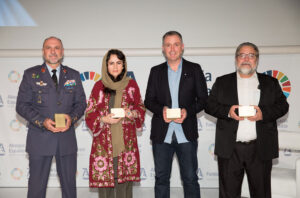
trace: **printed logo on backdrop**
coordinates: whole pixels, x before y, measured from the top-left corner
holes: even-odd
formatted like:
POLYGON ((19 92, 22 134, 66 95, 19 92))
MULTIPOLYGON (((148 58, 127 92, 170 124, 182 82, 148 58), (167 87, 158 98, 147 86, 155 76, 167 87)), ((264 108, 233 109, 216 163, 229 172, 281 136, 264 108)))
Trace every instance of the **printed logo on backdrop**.
POLYGON ((82 125, 81 130, 84 131, 89 131, 89 129, 86 124, 85 120, 82 120, 82 125))
POLYGON ((8 74, 8 77, 9 81, 13 83, 17 83, 20 79, 20 75, 17 71, 13 70, 8 74))
MULTIPOLYGON (((205 74, 204 70, 202 70, 204 74, 206 81, 207 82, 211 82, 212 80, 212 74, 210 72, 206 72, 205 74)), ((211 88, 207 87, 208 95, 210 94, 211 88)))
POLYGON ((142 131, 147 131, 147 128, 145 123, 143 123, 142 127, 142 131))
POLYGON ((214 151, 215 145, 213 142, 210 146, 209 144, 208 150, 209 154, 213 156, 214 156, 214 151))
POLYGON ((14 108, 16 103, 17 97, 16 95, 15 95, 8 95, 7 98, 7 104, 13 106, 14 108))
POLYGON ((283 73, 279 71, 275 70, 269 70, 263 73, 270 76, 271 76, 277 79, 278 79, 280 85, 284 94, 286 97, 287 98, 288 98, 291 92, 291 83, 287 76, 283 73))
POLYGON ((215 129, 216 127, 216 123, 211 121, 206 120, 205 127, 208 129, 215 129))
POLYGON ((11 177, 15 180, 20 180, 21 179, 23 175, 23 171, 19 168, 13 168, 11 171, 11 177))
POLYGON ((286 118, 284 117, 278 120, 277 121, 277 125, 278 129, 287 129, 288 127, 288 123, 286 118))
POLYGON ((147 180, 147 176, 145 168, 140 168, 140 179, 143 180, 147 180))
POLYGON ((25 149, 26 145, 24 144, 9 144, 9 154, 12 155, 26 155, 26 153, 25 149))
POLYGON ((1 94, 0 97, 0 107, 3 107, 3 102, 1 94))
POLYGON ((208 172, 205 174, 209 177, 218 177, 218 172, 208 172))
POLYGON ((83 169, 82 178, 84 180, 89 180, 89 169, 87 168, 81 168, 83 169))
POLYGON ((150 173, 149 177, 153 180, 155 179, 155 169, 153 168, 150 169, 150 173))
POLYGON ((202 131, 203 129, 202 123, 200 118, 198 118, 197 121, 198 128, 198 132, 202 131))
POLYGON ((21 127, 21 123, 17 120, 15 119, 10 122, 10 127, 12 131, 16 131, 16 132, 20 131, 21 127))
POLYGON ((198 177, 198 180, 202 180, 203 178, 203 174, 201 168, 198 168, 198 169, 196 173, 198 177))
POLYGON ((138 144, 139 153, 141 156, 142 148, 142 144, 138 143, 137 146, 138 144))
POLYGON ((133 71, 128 71, 127 74, 127 76, 131 78, 136 81, 135 76, 133 71))
POLYGON ((0 143, 0 156, 4 156, 5 155, 5 151, 4 144, 2 143, 0 143))
POLYGON ((300 120, 298 123, 298 127, 300 128, 300 120))
POLYGON ((292 153, 291 149, 284 149, 283 151, 283 155, 288 157, 292 155, 292 153))
MULTIPOLYGON (((101 75, 95 72, 91 71, 88 71, 84 72, 80 74, 81 80, 83 82, 87 80, 92 80, 96 82, 101 79, 101 75)), ((136 80, 135 77, 134 72, 132 71, 128 71, 127 74, 127 76, 135 80, 136 80)))
POLYGON ((87 80, 92 80, 96 82, 101 79, 101 75, 95 72, 91 71, 88 71, 84 72, 80 74, 81 80, 83 82, 87 80))
POLYGON ((83 156, 81 155, 86 155, 86 148, 84 147, 78 147, 77 155, 83 156))
POLYGON ((58 178, 57 173, 57 172, 56 168, 51 168, 50 170, 49 179, 57 179, 58 178))
POLYGON ((29 175, 30 171, 29 173, 29 167, 27 167, 27 171, 26 178, 29 179, 30 173, 29 175))

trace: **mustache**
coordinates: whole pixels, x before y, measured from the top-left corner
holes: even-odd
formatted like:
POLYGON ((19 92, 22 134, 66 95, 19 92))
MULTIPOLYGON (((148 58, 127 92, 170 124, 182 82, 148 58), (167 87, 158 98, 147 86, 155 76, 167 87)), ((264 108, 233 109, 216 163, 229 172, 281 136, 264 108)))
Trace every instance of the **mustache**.
POLYGON ((242 65, 246 65, 251 66, 251 63, 249 62, 244 62, 240 64, 242 65))

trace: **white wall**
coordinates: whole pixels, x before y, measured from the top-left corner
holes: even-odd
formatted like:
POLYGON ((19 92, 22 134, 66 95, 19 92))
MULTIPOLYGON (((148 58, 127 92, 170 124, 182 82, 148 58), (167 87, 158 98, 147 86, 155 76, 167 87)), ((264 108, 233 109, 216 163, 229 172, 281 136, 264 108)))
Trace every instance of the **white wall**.
MULTIPOLYGON (((153 0, 149 1, 141 0, 111 0, 107 1, 101 0, 17 0, 28 12, 37 25, 36 27, 0 27, 0 49, 40 49, 44 38, 51 35, 56 35, 62 39, 66 49, 99 48, 156 48, 161 46, 161 37, 168 30, 177 30, 182 33, 186 47, 234 47, 244 41, 251 41, 261 46, 300 45, 300 0, 228 0, 224 1, 214 0, 153 0)), ((0 0, 0 4, 6 2, 11 0, 0 0)))

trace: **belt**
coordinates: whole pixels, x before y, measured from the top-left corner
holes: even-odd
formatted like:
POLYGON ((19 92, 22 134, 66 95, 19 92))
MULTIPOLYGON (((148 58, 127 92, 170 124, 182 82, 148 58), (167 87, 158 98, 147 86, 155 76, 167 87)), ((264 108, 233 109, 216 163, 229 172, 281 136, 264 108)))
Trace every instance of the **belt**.
POLYGON ((256 143, 256 139, 248 141, 238 141, 235 143, 241 144, 245 144, 246 145, 256 143))

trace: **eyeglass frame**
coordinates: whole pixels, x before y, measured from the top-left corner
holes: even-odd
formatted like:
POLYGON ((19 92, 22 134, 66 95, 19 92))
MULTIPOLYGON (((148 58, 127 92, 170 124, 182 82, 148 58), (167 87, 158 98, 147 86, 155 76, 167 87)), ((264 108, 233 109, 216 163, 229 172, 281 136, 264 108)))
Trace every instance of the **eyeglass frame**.
POLYGON ((245 59, 247 56, 249 59, 253 59, 257 58, 257 54, 249 53, 250 54, 240 53, 242 54, 238 54, 237 57, 238 58, 245 59))

